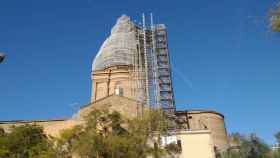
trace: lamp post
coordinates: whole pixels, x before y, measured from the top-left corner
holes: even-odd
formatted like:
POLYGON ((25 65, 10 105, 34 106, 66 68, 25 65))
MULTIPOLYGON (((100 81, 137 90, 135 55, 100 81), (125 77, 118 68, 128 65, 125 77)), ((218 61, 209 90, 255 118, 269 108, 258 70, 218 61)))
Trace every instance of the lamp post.
POLYGON ((3 62, 5 58, 5 54, 0 52, 0 63, 2 63, 3 62))

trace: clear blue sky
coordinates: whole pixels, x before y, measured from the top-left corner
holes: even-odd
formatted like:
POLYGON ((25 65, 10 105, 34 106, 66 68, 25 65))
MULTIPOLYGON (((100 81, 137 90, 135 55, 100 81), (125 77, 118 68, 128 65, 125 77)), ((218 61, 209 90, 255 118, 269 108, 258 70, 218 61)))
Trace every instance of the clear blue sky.
POLYGON ((273 134, 280 129, 280 82, 280 35, 269 31, 267 17, 269 8, 276 4, 277 0, 263 0, 205 1, 198 0, 178 1, 151 1, 147 0, 137 1, 105 0, 101 1, 89 0, 2 0, 0 4, 0 50, 5 51, 8 59, 0 66, 0 120, 23 119, 45 119, 70 117, 75 110, 81 105, 87 104, 90 99, 91 82, 90 77, 92 60, 104 40, 108 35, 117 18, 124 13, 139 21, 142 12, 154 12, 156 23, 166 23, 169 33, 169 44, 173 70, 173 78, 177 109, 212 109, 223 113, 226 117, 226 122, 229 132, 256 133, 269 143, 274 143, 273 134))

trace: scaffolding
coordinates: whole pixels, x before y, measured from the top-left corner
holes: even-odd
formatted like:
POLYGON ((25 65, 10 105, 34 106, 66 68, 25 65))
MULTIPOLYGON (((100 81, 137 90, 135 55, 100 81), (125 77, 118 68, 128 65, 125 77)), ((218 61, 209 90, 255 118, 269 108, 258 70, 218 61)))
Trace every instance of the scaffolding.
POLYGON ((102 70, 108 67, 116 65, 129 65, 131 68, 131 90, 133 95, 136 100, 149 106, 159 107, 163 108, 166 112, 173 113, 175 109, 171 75, 171 71, 167 41, 167 32, 164 24, 154 24, 152 13, 150 20, 150 25, 146 25, 145 15, 143 13, 142 18, 142 24, 137 24, 132 22, 129 17, 124 15, 119 18, 116 24, 111 31, 111 35, 106 39, 99 51, 93 63, 93 71, 102 70))
POLYGON ((170 60, 167 42, 167 33, 165 25, 161 24, 160 24, 156 26, 155 34, 156 44, 157 68, 157 71, 158 75, 157 79, 158 79, 159 92, 158 92, 160 104, 164 109, 166 111, 171 112, 169 113, 174 113, 175 107, 173 90, 172 81, 171 71, 170 60))
POLYGON ((169 59, 169 55, 167 41, 167 33, 165 25, 161 24, 154 25, 152 13, 150 17, 151 22, 149 27, 146 26, 145 15, 142 16, 142 27, 138 25, 138 32, 141 32, 139 36, 140 40, 140 54, 143 54, 145 74, 145 80, 146 104, 150 106, 162 107, 166 112, 170 113, 174 113, 175 109, 174 97, 172 83, 171 68, 169 59))

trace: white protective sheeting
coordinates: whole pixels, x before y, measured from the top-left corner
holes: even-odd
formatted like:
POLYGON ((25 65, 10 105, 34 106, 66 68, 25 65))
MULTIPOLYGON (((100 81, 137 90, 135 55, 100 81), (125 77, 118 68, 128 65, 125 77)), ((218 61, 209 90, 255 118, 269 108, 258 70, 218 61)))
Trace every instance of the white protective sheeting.
POLYGON ((107 67, 118 65, 132 65, 133 63, 134 55, 137 54, 137 42, 135 32, 135 26, 128 16, 124 15, 117 20, 117 21, 116 25, 112 28, 111 33, 111 34, 104 42, 96 56, 94 60, 92 65, 92 69, 93 71, 98 70, 102 70, 106 68, 107 67))

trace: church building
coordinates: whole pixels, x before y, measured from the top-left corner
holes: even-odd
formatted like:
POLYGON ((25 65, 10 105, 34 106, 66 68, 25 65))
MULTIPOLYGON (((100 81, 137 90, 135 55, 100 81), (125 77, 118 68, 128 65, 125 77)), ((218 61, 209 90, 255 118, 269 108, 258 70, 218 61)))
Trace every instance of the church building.
POLYGON ((109 36, 102 45, 93 62, 91 75, 92 83, 92 92, 89 104, 80 108, 75 117, 61 120, 52 120, 0 121, 0 126, 8 131, 11 126, 15 126, 34 123, 43 126, 45 133, 55 137, 59 137, 61 131, 84 123, 84 118, 92 109, 105 108, 119 112, 127 117, 138 117, 142 115, 145 108, 161 108, 169 115, 175 118, 179 121, 183 128, 173 131, 170 138, 181 141, 182 152, 179 158, 214 158, 216 150, 222 152, 228 150, 230 146, 224 120, 224 116, 218 112, 206 110, 192 110, 178 111, 176 109, 172 84, 172 74, 169 57, 167 34, 167 27, 163 24, 154 24, 152 16, 150 18, 148 27, 144 14, 142 24, 137 24, 131 20, 127 15, 121 15, 113 27, 109 36))

